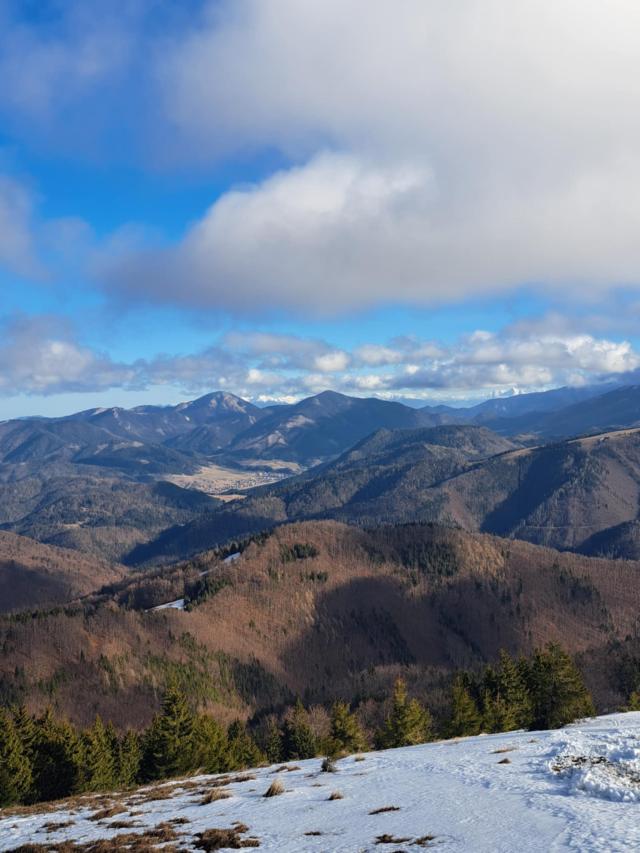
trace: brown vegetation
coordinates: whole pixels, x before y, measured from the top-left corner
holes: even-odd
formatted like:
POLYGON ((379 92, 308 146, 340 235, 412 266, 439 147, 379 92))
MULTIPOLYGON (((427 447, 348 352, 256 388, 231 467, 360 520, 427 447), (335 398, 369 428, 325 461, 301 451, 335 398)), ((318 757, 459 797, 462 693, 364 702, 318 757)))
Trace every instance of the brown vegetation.
POLYGON ((0 531, 0 612, 6 613, 26 608, 32 609, 64 603, 94 591, 106 584, 116 582, 124 577, 125 568, 97 558, 85 556, 75 551, 42 544, 31 539, 4 531, 0 531))
POLYGON ((229 828, 224 829, 212 828, 198 834, 194 843, 197 848, 208 852, 223 849, 230 849, 253 848, 261 846, 259 840, 255 838, 241 838, 249 829, 245 824, 237 824, 229 828))
MULTIPOLYGON (((388 691, 401 670, 413 687, 418 683, 436 712, 449 672, 496 659, 500 648, 523 654, 553 639, 572 653, 584 654, 585 673, 600 707, 615 707, 625 699, 611 680, 611 644, 633 634, 640 605, 639 563, 588 558, 494 537, 425 525, 390 527, 366 531, 331 522, 310 522, 278 528, 271 536, 251 543, 240 560, 224 567, 226 585, 191 611, 142 612, 117 605, 118 589, 70 609, 0 619, 0 693, 8 702, 25 700, 31 710, 40 711, 49 704, 81 725, 91 724, 96 711, 122 728, 149 724, 168 676, 177 676, 195 703, 228 721, 290 701, 307 690, 312 703, 388 691), (317 555, 283 562, 282 555, 301 543, 317 550, 317 555)), ((218 555, 205 555, 173 572, 221 571, 218 555)), ((364 701, 360 709, 364 725, 378 725, 376 705, 364 701)))

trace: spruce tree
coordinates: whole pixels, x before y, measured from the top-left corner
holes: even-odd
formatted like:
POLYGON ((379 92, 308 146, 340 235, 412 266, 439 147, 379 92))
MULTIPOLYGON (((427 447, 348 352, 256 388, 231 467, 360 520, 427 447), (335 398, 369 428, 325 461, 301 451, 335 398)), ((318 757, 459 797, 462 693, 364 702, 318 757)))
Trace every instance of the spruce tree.
POLYGON ((33 774, 34 778, 33 795, 35 800, 39 801, 63 798, 82 790, 84 759, 83 743, 74 727, 65 721, 57 722, 49 707, 43 716, 36 721, 36 737, 34 743, 33 774))
POLYGON ((482 695, 481 708, 482 708, 481 719, 481 731, 489 733, 502 731, 502 719, 504 708, 499 696, 493 696, 489 690, 485 690, 482 695))
POLYGON ((558 644, 550 643, 542 650, 536 651, 529 667, 529 688, 533 705, 532 727, 538 729, 558 728, 581 717, 589 716, 595 714, 592 700, 581 675, 570 656, 558 644))
POLYGON ((640 691, 635 690, 630 693, 628 702, 624 710, 627 711, 640 711, 640 691))
POLYGON ((283 736, 281 731, 274 718, 270 718, 268 722, 263 742, 264 751, 268 761, 273 764, 283 762, 283 736))
POLYGON ((27 799, 32 785, 32 766, 20 737, 16 726, 11 716, 0 708, 0 806, 5 806, 23 802, 27 799))
POLYGON ((142 755, 140 739, 136 732, 129 729, 118 744, 117 759, 117 773, 118 785, 125 788, 129 788, 134 786, 139 776, 142 755))
POLYGON ((265 761, 265 757, 248 731, 245 724, 239 721, 235 721, 229 727, 227 736, 228 738, 228 750, 230 769, 237 769, 257 766, 265 761))
POLYGON ((194 728, 194 765, 205 772, 210 773, 223 772, 231 768, 227 735, 223 728, 210 716, 202 714, 196 717, 194 728))
POLYGON ((114 731, 106 726, 98 715, 91 727, 84 734, 84 788, 89 791, 104 791, 113 790, 118 784, 117 764, 117 738, 114 743, 114 731))
POLYGON ((12 715, 14 724, 23 746, 23 748, 30 761, 32 761, 37 733, 35 720, 27 711, 25 705, 21 705, 14 708, 12 715))
POLYGON ((532 719, 532 710, 531 699, 523 670, 527 666, 518 666, 505 650, 501 650, 497 675, 497 690, 504 703, 505 708, 501 730, 505 731, 529 727, 532 719))
POLYGON ((161 713, 155 717, 145 736, 143 762, 143 772, 146 779, 167 778, 183 774, 195 769, 194 740, 195 717, 185 696, 176 683, 172 681, 167 688, 163 700, 161 713))
POLYGON ((391 712, 387 718, 382 729, 377 736, 377 744, 383 748, 392 748, 423 743, 429 740, 431 735, 432 721, 429 713, 416 699, 408 700, 405 681, 399 678, 395 683, 391 712))
POLYGON ((336 701, 331 709, 330 732, 331 753, 335 754, 359 752, 366 748, 366 743, 364 735, 356 717, 350 710, 347 703, 340 701, 336 701))
POLYGON ((299 698, 293 709, 284 721, 283 730, 283 760, 300 760, 313 757, 317 754, 318 746, 316 738, 309 724, 307 712, 299 698))
POLYGON ((481 729, 481 717, 476 703, 472 697, 463 677, 459 676, 455 681, 452 689, 451 704, 451 716, 447 728, 449 736, 456 737, 477 735, 481 729))

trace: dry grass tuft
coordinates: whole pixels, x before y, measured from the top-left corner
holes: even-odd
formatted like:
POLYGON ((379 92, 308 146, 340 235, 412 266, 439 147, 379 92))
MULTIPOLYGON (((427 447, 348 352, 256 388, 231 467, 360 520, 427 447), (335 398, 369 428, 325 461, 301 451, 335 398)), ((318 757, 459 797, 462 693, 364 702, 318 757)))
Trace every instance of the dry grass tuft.
POLYGON ((38 844, 27 844, 15 849, 12 853, 116 853, 116 851, 128 851, 128 853, 154 853, 159 849, 157 845, 162 844, 162 853, 178 853, 178 847, 167 842, 176 841, 178 837, 169 824, 164 823, 143 833, 132 833, 116 835, 111 838, 93 841, 82 844, 77 844, 71 841, 53 844, 42 845, 38 844))
POLYGON ((266 798, 277 796, 283 794, 285 790, 284 786, 280 780, 276 778, 271 784, 263 796, 266 798))
POLYGON ((239 823, 229 828, 222 829, 216 828, 209 829, 197 835, 197 839, 194 843, 197 848, 203 850, 207 853, 218 850, 227 849, 256 848, 260 846, 259 840, 255 838, 248 838, 244 839, 240 837, 248 831, 248 827, 243 824, 239 823))
POLYGON ((492 754, 501 754, 506 753, 517 750, 517 747, 512 746, 508 746, 508 747, 499 748, 492 751, 492 754))
POLYGON ((44 824, 42 828, 45 832, 55 832, 68 827, 74 825, 74 820, 67 820, 69 821, 57 822, 49 822, 44 824))
POLYGON ((385 833, 376 837, 375 844, 399 844, 408 842, 412 842, 410 837, 395 837, 389 834, 385 833))
POLYGON ((344 798, 344 795, 339 791, 333 791, 328 798, 329 801, 340 800, 344 798))
POLYGON ((96 812, 87 819, 93 821, 100 821, 113 816, 123 813, 128 810, 124 807, 119 805, 112 805, 96 812))
POLYGON ((392 812, 399 811, 401 807, 395 806, 387 806, 372 810, 369 813, 369 815, 375 815, 388 812, 392 812))
POLYGON ((207 805, 217 801, 231 798, 232 794, 223 788, 214 788, 206 793, 200 802, 200 805, 207 805))

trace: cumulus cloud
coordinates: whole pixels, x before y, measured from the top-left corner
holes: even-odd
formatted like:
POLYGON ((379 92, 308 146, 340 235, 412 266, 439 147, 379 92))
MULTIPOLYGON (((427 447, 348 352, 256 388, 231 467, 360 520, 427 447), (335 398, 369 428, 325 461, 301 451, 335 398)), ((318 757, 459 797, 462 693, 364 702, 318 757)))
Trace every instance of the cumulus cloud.
POLYGON ((640 95, 640 8, 633 0, 536 2, 405 0, 331 0, 311 4, 290 0, 230 0, 211 4, 190 32, 178 34, 162 55, 159 77, 167 112, 186 140, 215 157, 276 148, 297 163, 256 184, 224 193, 174 247, 135 252, 102 270, 108 285, 123 296, 225 308, 239 312, 279 309, 333 313, 392 302, 431 303, 506 292, 525 285, 580 299, 618 287, 638 287, 640 263, 640 114, 636 108, 640 95))
POLYGON ((417 256, 416 209, 422 209, 430 180, 427 172, 412 166, 379 167, 349 155, 320 154, 305 166, 279 172, 258 185, 229 192, 222 196, 176 247, 119 254, 115 261, 104 255, 101 273, 111 290, 128 299, 134 297, 220 308, 246 314, 285 309, 302 312, 310 308, 323 315, 387 299, 391 281, 396 283, 399 295, 410 292, 419 299, 424 275, 417 256))
POLYGON ((135 366, 115 363, 109 357, 77 342, 74 338, 72 331, 57 319, 50 317, 16 317, 3 322, 0 349, 0 394, 9 396, 20 393, 46 395, 69 391, 85 392, 117 387, 140 387, 135 366))
POLYGON ((6 322, 0 352, 0 394, 51 394, 67 391, 95 391, 116 388, 141 390, 166 386, 194 395, 220 388, 257 401, 289 401, 330 388, 362 396, 468 399, 551 387, 592 383, 611 378, 632 381, 640 367, 640 356, 627 341, 618 342, 586 335, 558 334, 515 336, 510 328, 498 333, 476 332, 448 345, 412 338, 393 339, 385 344, 367 344, 348 352, 320 339, 261 332, 227 334, 214 344, 196 353, 160 355, 127 363, 119 362, 79 341, 73 330, 52 317, 18 317, 6 322))

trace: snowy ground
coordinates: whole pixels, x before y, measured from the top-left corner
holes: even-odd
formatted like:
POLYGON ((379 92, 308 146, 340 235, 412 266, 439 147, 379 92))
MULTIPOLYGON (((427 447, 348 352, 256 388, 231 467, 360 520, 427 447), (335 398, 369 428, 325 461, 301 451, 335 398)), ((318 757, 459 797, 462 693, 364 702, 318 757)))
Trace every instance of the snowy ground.
POLYGON ((198 835, 212 829, 231 829, 229 844, 285 853, 348 851, 352 853, 432 850, 498 853, 534 851, 640 851, 640 712, 602 717, 551 732, 498 734, 367 754, 360 760, 350 757, 337 762, 337 773, 321 773, 319 759, 268 768, 222 777, 204 776, 112 797, 84 798, 32 812, 0 812, 0 850, 9 850, 27 843, 41 843, 45 850, 65 840, 73 840, 80 848, 98 839, 110 839, 109 849, 125 849, 126 835, 162 828, 146 838, 151 846, 164 844, 167 850, 221 849, 210 832, 208 842, 198 835), (280 779, 286 792, 268 799, 262 795, 275 779, 280 779), (214 790, 230 796, 202 804, 214 790), (343 797, 329 799, 335 791, 343 797))

